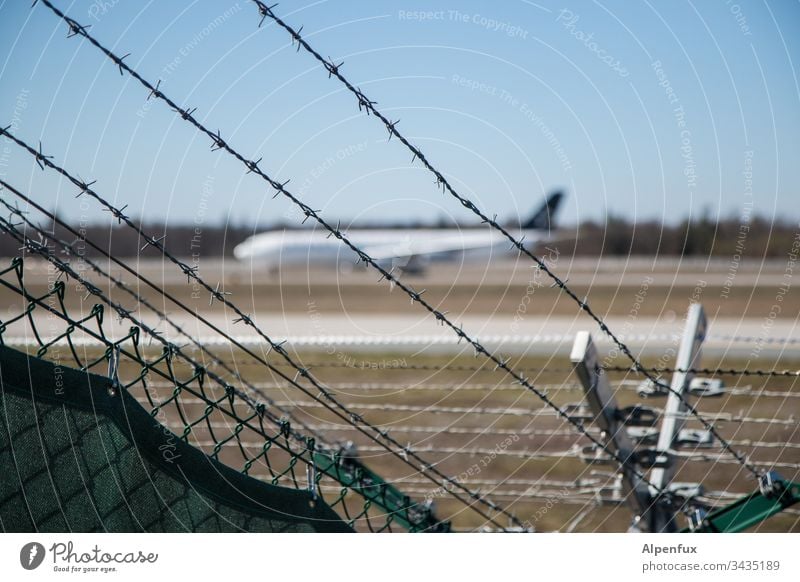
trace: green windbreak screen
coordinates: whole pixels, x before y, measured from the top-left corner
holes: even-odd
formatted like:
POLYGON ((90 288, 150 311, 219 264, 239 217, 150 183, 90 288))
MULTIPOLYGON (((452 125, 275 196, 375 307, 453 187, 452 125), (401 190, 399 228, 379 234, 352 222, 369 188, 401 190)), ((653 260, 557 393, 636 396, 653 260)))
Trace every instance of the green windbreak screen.
POLYGON ((176 437, 140 406, 125 390, 111 390, 108 378, 59 366, 0 345, 0 527, 7 532, 95 532, 234 532, 238 531, 275 532, 351 531, 335 512, 309 492, 270 485, 234 471, 176 437))

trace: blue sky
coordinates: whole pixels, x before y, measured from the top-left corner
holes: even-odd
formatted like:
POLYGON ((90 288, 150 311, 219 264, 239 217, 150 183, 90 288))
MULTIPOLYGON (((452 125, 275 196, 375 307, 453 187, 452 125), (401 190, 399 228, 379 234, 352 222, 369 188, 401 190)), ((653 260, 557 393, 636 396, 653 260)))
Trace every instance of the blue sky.
MULTIPOLYGON (((708 211, 712 216, 740 215, 750 209, 766 217, 799 221, 800 149, 800 4, 796 2, 526 2, 450 2, 282 1, 275 11, 298 28, 322 54, 346 62, 341 71, 374 100, 450 179, 455 187, 489 213, 511 218, 527 215, 549 189, 563 187, 569 192, 563 220, 603 219, 608 212, 638 220, 659 218, 671 222, 708 211)), ((475 218, 435 188, 432 178, 375 120, 358 111, 355 100, 308 55, 291 48, 287 34, 269 22, 259 29, 256 8, 247 1, 145 2, 99 0, 56 3, 120 56, 130 52, 127 62, 176 101, 197 108, 196 116, 250 158, 264 157, 260 167, 281 181, 291 178, 290 189, 327 217, 373 221, 448 219, 465 223, 475 218)), ((30 143, 41 141, 54 160, 85 179, 97 179, 97 191, 147 219, 265 224, 299 220, 286 201, 273 199, 263 183, 223 153, 210 151, 208 141, 160 103, 146 102, 146 92, 82 39, 66 38, 66 26, 44 7, 8 0, 0 4, 0 121, 30 143)), ((95 204, 76 202, 74 188, 39 168, 14 146, 0 142, 0 176, 75 221, 109 219, 95 204)))

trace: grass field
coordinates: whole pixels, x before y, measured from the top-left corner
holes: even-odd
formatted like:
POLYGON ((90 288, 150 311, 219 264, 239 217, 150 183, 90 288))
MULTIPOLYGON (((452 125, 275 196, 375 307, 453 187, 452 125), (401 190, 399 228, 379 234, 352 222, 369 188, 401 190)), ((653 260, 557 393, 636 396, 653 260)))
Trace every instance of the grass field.
MULTIPOLYGON (((534 416, 546 409, 537 397, 487 367, 484 371, 452 371, 461 366, 474 366, 480 362, 471 357, 441 358, 414 357, 413 362, 401 359, 400 369, 338 368, 319 368, 316 375, 335 388, 340 398, 358 410, 359 405, 379 405, 364 412, 365 418, 391 431, 418 450, 448 450, 423 454, 449 475, 459 475, 475 465, 480 471, 465 480, 527 520, 539 516, 534 525, 539 530, 563 529, 586 505, 594 506, 589 516, 577 526, 577 531, 620 531, 626 529, 631 513, 627 506, 603 502, 596 505, 591 494, 578 494, 574 488, 546 484, 563 480, 573 484, 593 480, 598 485, 611 485, 607 474, 614 471, 614 466, 592 466, 574 458, 537 458, 537 454, 568 450, 589 442, 572 434, 567 424, 552 416, 534 416), (440 371, 402 369, 402 364, 446 368, 440 371), (503 451, 486 463, 486 454, 474 451, 499 449, 503 451), (413 410, 380 410, 395 405, 413 410), (501 409, 490 414, 479 409, 501 409), (521 410, 531 410, 531 414, 516 414, 521 410)), ((800 433, 797 416, 800 391, 794 378, 746 379, 727 377, 728 386, 754 394, 726 395, 719 398, 692 398, 700 410, 709 416, 719 413, 765 421, 749 422, 720 420, 714 424, 726 439, 741 443, 736 447, 758 462, 800 464, 800 433), (776 448, 748 446, 749 441, 789 445, 776 448), (756 396, 761 391, 791 393, 795 396, 756 396), (784 424, 765 424, 770 419, 790 421, 784 424)), ((558 405, 582 402, 582 393, 569 369, 569 361, 527 358, 514 362, 537 385, 546 386, 558 405)), ((681 464, 674 481, 701 482, 707 491, 751 492, 756 483, 735 464, 691 461, 681 464)), ((369 464, 382 474, 402 482, 411 478, 413 490, 423 494, 432 487, 419 484, 418 476, 406 474, 387 454, 363 454, 369 464)), ((452 516, 455 527, 463 530, 483 525, 477 517, 443 496, 436 499, 442 515, 452 516)), ((619 386, 618 401, 623 406, 642 401, 633 388, 633 376, 612 373, 612 385, 619 386)), ((800 531, 798 515, 780 516, 758 528, 762 531, 800 531)), ((327 425, 332 420, 317 407, 295 406, 311 423, 327 425)), ((397 360, 397 355, 353 354, 355 364, 397 360)), ((297 393, 277 387, 268 391, 277 400, 298 403, 297 393)), ((326 431, 329 436, 368 446, 348 429, 326 431)), ((780 469, 785 478, 800 480, 798 469, 780 469)), ((707 449, 683 448, 683 452, 719 453, 718 445, 707 449)), ((665 397, 647 399, 646 405, 663 408, 665 397)), ((701 428, 698 420, 689 420, 686 427, 701 428)), ((740 367, 744 362, 727 361, 726 366, 740 367)), ((323 364, 327 358, 317 354, 312 358, 323 364)))
MULTIPOLYGON (((418 452, 423 458, 509 510, 540 531, 565 530, 579 514, 586 513, 574 526, 576 531, 625 531, 632 515, 615 490, 615 466, 604 464, 588 464, 573 456, 577 449, 589 443, 564 422, 554 417, 535 395, 512 383, 488 366, 478 371, 481 361, 469 356, 432 357, 391 354, 346 354, 304 353, 295 355, 346 405, 418 452)), ((726 377, 726 385, 737 393, 715 398, 691 398, 722 434, 763 469, 774 463, 800 465, 800 429, 797 418, 800 389, 795 378, 752 378, 726 377)), ((320 432, 330 444, 354 442, 360 458, 371 468, 416 498, 434 498, 438 515, 451 520, 458 531, 484 527, 486 521, 331 414, 310 397, 263 370, 241 354, 226 352, 223 357, 235 363, 238 371, 256 385, 261 394, 292 410, 295 418, 320 432)), ((702 482, 707 499, 722 504, 757 487, 751 476, 727 456, 718 459, 721 448, 716 444, 707 448, 680 447, 681 453, 708 454, 707 459, 681 461, 674 482, 702 482), (717 492, 727 492, 731 497, 718 497, 717 492)), ((567 360, 524 358, 512 362, 538 386, 546 389, 559 406, 582 403, 582 394, 567 360)), ((635 391, 635 375, 610 373, 621 406, 639 402, 658 408, 663 407, 666 397, 641 399, 635 391)), ((757 531, 800 531, 800 515, 791 511, 763 523, 757 531)), ((207 432, 200 425, 189 437, 190 442, 211 450, 207 432)), ((236 468, 242 460, 235 440, 221 456, 236 468)), ((799 469, 782 467, 777 470, 787 479, 800 480, 799 469)), ((338 486, 324 479, 323 490, 332 497, 338 493, 338 486)), ((167 418, 174 431, 184 426, 173 414, 167 418)), ((255 467, 251 474, 269 479, 265 467, 255 467)), ((699 421, 687 420, 686 428, 701 428, 699 421)), ((745 362, 728 360, 726 367, 741 367, 745 362)), ((201 410, 183 408, 190 418, 201 410)), ((262 443, 254 441, 250 453, 255 454, 262 443)), ((796 367, 800 362, 783 361, 783 365, 796 367)), ((770 365, 766 362, 750 362, 751 366, 770 365)))

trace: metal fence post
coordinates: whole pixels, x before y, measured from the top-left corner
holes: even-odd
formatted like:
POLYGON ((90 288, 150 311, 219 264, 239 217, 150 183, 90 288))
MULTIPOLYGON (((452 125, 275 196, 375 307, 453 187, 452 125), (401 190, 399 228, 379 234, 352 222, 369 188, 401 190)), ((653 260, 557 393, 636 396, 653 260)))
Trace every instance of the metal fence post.
MULTIPOLYGON (((685 397, 694 374, 685 370, 698 367, 701 357, 701 347, 706 334, 707 322, 701 303, 693 303, 689 309, 676 362, 676 371, 672 377, 671 388, 665 408, 657 446, 656 466, 651 473, 650 480, 654 487, 650 494, 655 498, 657 490, 665 491, 675 473, 673 450, 676 444, 675 440, 686 420, 687 408, 681 397, 685 397)), ((651 531, 658 532, 673 532, 677 530, 673 508, 657 501, 651 514, 652 518, 651 531)))
POLYGON ((579 331, 576 336, 570 357, 575 372, 582 383, 588 403, 596 422, 604 433, 603 437, 624 461, 622 465, 623 478, 622 482, 626 500, 633 509, 636 516, 634 523, 648 523, 647 519, 642 519, 648 512, 650 505, 650 494, 647 487, 636 474, 633 454, 635 445, 628 434, 607 377, 600 367, 597 352, 588 331, 579 331))

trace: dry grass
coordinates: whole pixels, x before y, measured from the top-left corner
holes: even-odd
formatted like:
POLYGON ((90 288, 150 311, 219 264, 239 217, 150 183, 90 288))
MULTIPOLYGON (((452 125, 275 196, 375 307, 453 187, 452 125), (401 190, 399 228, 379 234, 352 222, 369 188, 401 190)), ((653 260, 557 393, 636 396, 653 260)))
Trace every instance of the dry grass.
MULTIPOLYGON (((658 283, 648 287, 646 300, 639 305, 639 316, 660 316, 667 312, 683 314, 699 280, 708 281, 699 298, 708 314, 724 318, 765 317, 774 303, 785 265, 769 263, 761 268, 742 267, 731 280, 728 264, 714 263, 706 271, 703 265, 690 262, 684 264, 640 265, 626 266, 624 262, 603 261, 596 263, 583 261, 554 267, 579 297, 590 296, 593 309, 602 316, 628 314, 646 276, 659 276, 658 283)), ((409 314, 409 298, 400 292, 391 292, 386 284, 376 284, 377 276, 371 271, 360 270, 343 275, 334 269, 290 270, 276 274, 249 269, 235 262, 209 262, 200 263, 200 275, 213 286, 219 282, 241 308, 250 313, 308 313, 310 300, 318 312, 328 314, 409 314)), ((405 276, 413 287, 426 289, 426 300, 455 314, 502 314, 511 317, 531 288, 532 274, 529 263, 503 262, 488 268, 443 265, 434 267, 424 276, 405 276)), ((131 265, 141 270, 150 280, 193 309, 208 309, 209 293, 196 285, 187 284, 187 279, 173 265, 150 260, 131 265)), ((526 304, 527 316, 576 315, 576 304, 559 290, 550 288, 550 280, 543 276, 535 280, 534 300, 526 304)), ((39 261, 26 262, 26 284, 32 294, 44 294, 48 288, 47 267, 39 261)), ((110 272, 129 284, 145 298, 157 305, 169 305, 160 294, 115 266, 110 272)), ((783 299, 781 318, 800 314, 800 293, 788 293, 783 299)), ((101 279, 97 284, 114 299, 127 306, 132 304, 130 297, 101 279)), ((85 292, 69 292, 64 297, 69 308, 80 308, 85 292)), ((19 297, 5 289, 0 289, 0 303, 8 305, 20 304, 19 297)), ((83 307, 90 307, 96 300, 90 297, 83 307)), ((88 269, 83 274, 91 279, 93 275, 88 269)))
MULTIPOLYGON (((307 353, 294 355, 302 362, 323 364, 313 370, 317 378, 333 388, 340 400, 358 411, 360 405, 379 405, 362 413, 369 422, 387 429, 402 443, 409 442, 414 449, 457 449, 454 453, 421 452, 422 456, 447 474, 458 476, 474 466, 480 470, 464 480, 468 486, 479 489, 524 520, 530 520, 539 531, 563 529, 583 507, 594 507, 575 531, 625 531, 632 513, 624 504, 597 504, 585 495, 577 505, 574 494, 564 495, 560 487, 544 485, 539 489, 551 492, 551 499, 502 494, 527 490, 532 484, 516 485, 513 480, 568 480, 599 478, 596 471, 614 471, 612 466, 587 465, 574 458, 535 458, 537 453, 569 450, 575 444, 586 445, 589 441, 578 436, 543 436, 540 431, 569 430, 569 425, 551 416, 533 416, 544 407, 535 395, 511 383, 489 367, 482 371, 457 371, 460 366, 476 366, 481 362, 471 357, 418 356, 412 359, 396 354, 348 354, 358 367, 330 368, 323 365, 343 362, 335 355, 307 353), (492 449, 507 439, 510 433, 518 437, 506 447, 507 451, 529 451, 534 457, 498 455, 487 463, 482 454, 470 454, 471 449, 492 449), (479 408, 529 409, 532 415, 481 414, 479 408), (395 358, 405 363, 398 369, 368 369, 363 363, 387 361, 395 358), (431 407, 466 407, 474 410, 460 413, 434 412, 431 407), (419 411, 390 411, 391 405, 420 407, 419 411), (405 432, 404 426, 432 428, 428 432, 405 432), (402 366, 419 365, 443 370, 415 370, 402 366), (462 434, 463 429, 485 430, 484 434, 462 434), (436 384, 445 389, 422 390, 419 386, 436 384), (499 482, 494 492, 483 481, 499 482), (478 390, 467 387, 476 384, 485 385, 478 390), (491 433, 500 428, 503 434, 491 433)), ((721 412, 750 417, 789 419, 798 417, 800 398, 754 397, 750 395, 727 395, 720 398, 691 398, 705 415, 721 412)), ((737 465, 708 462, 683 462, 674 481, 701 482, 707 491, 724 490, 744 494, 756 487, 751 477, 737 465)), ((800 445, 799 425, 776 425, 719 421, 716 425, 725 438, 740 441, 765 441, 800 445)), ((361 456, 373 470, 420 496, 435 490, 435 486, 419 483, 421 477, 386 452, 362 452, 361 456)), ((311 399, 294 388, 273 387, 264 390, 270 398, 290 403, 298 419, 313 425, 338 424, 335 416, 319 407, 303 405, 311 399)), ((524 358, 513 363, 524 370, 536 385, 575 383, 566 360, 524 358)), ((447 496, 436 496, 439 515, 452 519, 456 529, 469 529, 485 526, 484 519, 447 496)), ((729 387, 800 393, 798 382, 792 378, 751 378, 725 377, 729 387)), ((760 462, 800 463, 800 448, 758 448, 737 444, 737 448, 760 462)), ((327 429, 325 436, 331 442, 351 440, 366 451, 375 444, 339 422, 337 429, 327 429)), ((757 531, 800 531, 799 516, 787 514, 775 517, 759 527, 757 531)), ((279 381, 257 366, 245 363, 239 366, 240 372, 251 380, 268 383, 279 381)), ((582 391, 570 386, 563 390, 551 390, 554 401, 560 405, 582 401, 582 391)), ((619 389, 617 398, 622 406, 642 401, 633 390, 619 389)), ((612 385, 635 378, 618 372, 611 375, 612 385)), ((781 469, 784 477, 800 481, 800 472, 781 469)), ((664 406, 665 397, 646 399, 645 405, 664 406)), ((742 367, 746 362, 726 360, 726 367, 742 367)), ((700 422, 691 419, 686 426, 700 429, 700 422)), ((716 447, 696 451, 715 454, 721 451, 716 447)), ((771 362, 750 362, 752 367, 769 366, 771 362)), ((785 361, 780 364, 797 367, 798 362, 785 361)))

